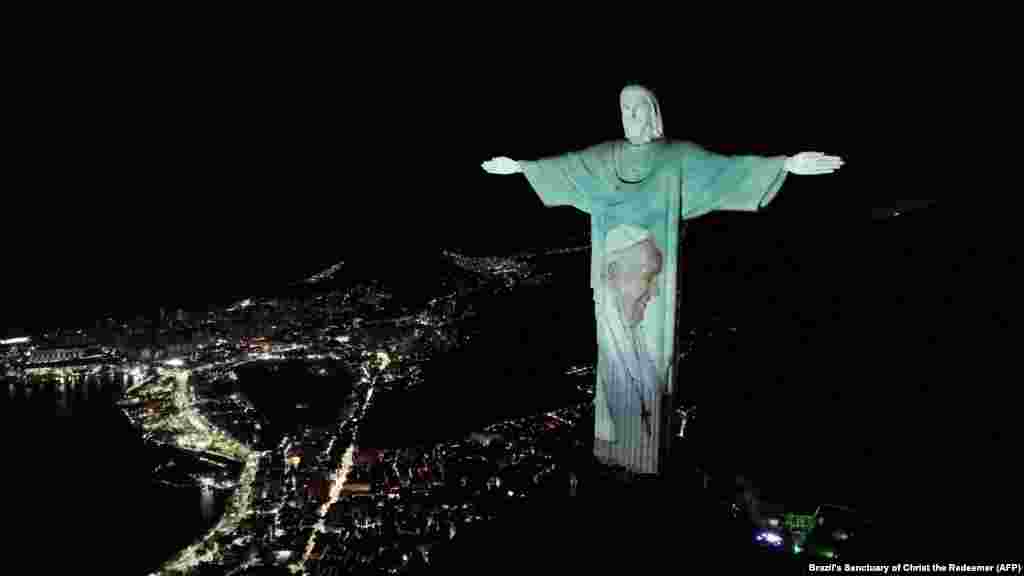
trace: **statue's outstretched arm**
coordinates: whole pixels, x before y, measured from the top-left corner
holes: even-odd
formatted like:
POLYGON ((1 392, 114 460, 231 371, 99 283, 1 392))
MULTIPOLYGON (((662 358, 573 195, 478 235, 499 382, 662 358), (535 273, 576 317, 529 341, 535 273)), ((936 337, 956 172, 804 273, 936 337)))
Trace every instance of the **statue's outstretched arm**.
POLYGON ((787 172, 800 175, 808 175, 829 174, 834 172, 840 168, 843 164, 843 160, 839 157, 826 155, 820 152, 803 152, 787 158, 785 162, 785 168, 787 172))
POLYGON ((481 166, 487 173, 494 174, 504 175, 520 173, 523 171, 521 166, 518 162, 507 157, 496 157, 482 163, 481 166))

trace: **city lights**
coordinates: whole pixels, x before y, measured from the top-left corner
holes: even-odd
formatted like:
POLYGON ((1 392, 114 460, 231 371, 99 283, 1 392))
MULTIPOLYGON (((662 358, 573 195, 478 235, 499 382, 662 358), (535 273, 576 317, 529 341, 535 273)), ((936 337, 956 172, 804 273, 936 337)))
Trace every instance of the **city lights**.
POLYGON ((242 301, 227 309, 230 312, 235 311, 253 306, 254 302, 250 299, 246 299, 242 301))
MULTIPOLYGON (((380 288, 304 296, 294 301, 246 298, 225 311, 167 315, 174 326, 153 326, 148 318, 116 324, 139 341, 136 350, 82 343, 74 358, 47 351, 62 363, 32 368, 59 375, 103 371, 113 364, 122 378, 120 410, 146 442, 176 455, 154 475, 155 481, 202 492, 207 500, 226 497, 221 517, 206 531, 160 566, 160 576, 202 572, 237 574, 268 564, 285 564, 292 572, 307 574, 334 567, 342 551, 363 545, 375 551, 359 562, 392 563, 380 573, 429 564, 431 547, 454 535, 456 528, 492 520, 501 513, 476 497, 487 491, 494 503, 530 498, 538 486, 561 473, 542 439, 568 433, 586 415, 583 397, 578 406, 498 422, 471 436, 413 450, 369 449, 377 439, 362 440, 364 418, 426 383, 424 361, 438 352, 440 342, 466 343, 456 324, 466 303, 459 300, 464 287, 429 298, 426 307, 386 310, 380 303, 399 300, 380 288), (245 365, 282 373, 300 363, 301 372, 314 376, 319 389, 348 388, 334 420, 315 425, 300 422, 286 434, 272 416, 249 404, 245 365), (182 345, 179 339, 206 330, 200 338, 182 345), (121 357, 92 359, 95 349, 121 357), (450 490, 455 501, 433 501, 450 490), (249 308, 244 314, 223 314, 249 308)), ((527 275, 527 267, 516 259, 479 259, 465 263, 504 281, 527 275)), ((279 402, 289 410, 298 405, 311 417, 324 406, 318 397, 290 397, 279 402)), ((575 376, 593 375, 593 367, 576 365, 568 370, 575 376)), ((52 347, 67 355, 67 346, 52 347)))

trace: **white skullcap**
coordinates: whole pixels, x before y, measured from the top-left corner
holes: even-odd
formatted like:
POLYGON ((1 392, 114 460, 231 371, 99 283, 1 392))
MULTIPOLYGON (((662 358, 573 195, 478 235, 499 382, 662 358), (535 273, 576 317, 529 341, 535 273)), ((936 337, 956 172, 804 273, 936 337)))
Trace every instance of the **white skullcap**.
POLYGON ((653 237, 648 230, 633 225, 623 224, 616 227, 609 231, 606 238, 605 249, 606 253, 612 253, 635 245, 653 237))

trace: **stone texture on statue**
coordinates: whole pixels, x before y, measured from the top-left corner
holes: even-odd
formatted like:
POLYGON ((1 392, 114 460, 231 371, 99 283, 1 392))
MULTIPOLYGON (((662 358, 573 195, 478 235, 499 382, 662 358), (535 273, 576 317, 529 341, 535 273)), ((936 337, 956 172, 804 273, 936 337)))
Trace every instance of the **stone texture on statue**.
MULTIPOLYGON (((599 335, 603 318, 609 318, 612 313, 601 306, 608 288, 602 278, 607 272, 605 241, 611 232, 624 225, 643 230, 663 260, 663 270, 655 277, 652 297, 635 331, 643 341, 636 348, 651 357, 661 395, 673 393, 676 287, 680 219, 695 218, 716 210, 755 211, 769 203, 779 191, 786 176, 785 157, 727 156, 713 153, 691 142, 639 137, 656 133, 652 126, 660 126, 660 119, 647 115, 641 130, 630 124, 636 112, 624 111, 624 123, 627 139, 607 142, 558 156, 518 163, 523 173, 546 207, 571 206, 591 216, 592 257, 591 280, 599 335)), ((610 349, 606 338, 599 338, 598 392, 595 396, 595 452, 598 457, 642 473, 658 472, 667 435, 668 410, 663 410, 664 399, 652 398, 650 404, 622 397, 613 401, 614 390, 601 384, 602 376, 615 383, 613 374, 622 373, 622 366, 613 366, 617 354, 610 349), (650 411, 651 434, 639 432, 643 407, 650 411)), ((648 104, 646 110, 657 110, 657 106, 648 104)))

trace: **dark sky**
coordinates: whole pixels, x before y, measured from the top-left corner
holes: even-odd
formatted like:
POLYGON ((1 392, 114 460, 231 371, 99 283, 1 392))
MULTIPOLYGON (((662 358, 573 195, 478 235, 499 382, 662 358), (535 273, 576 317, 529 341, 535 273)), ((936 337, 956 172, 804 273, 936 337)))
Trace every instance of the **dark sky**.
POLYGON ((38 44, 27 51, 16 82, 19 105, 13 119, 16 150, 9 157, 2 214, 7 253, 2 310, 8 325, 68 309, 88 310, 133 302, 201 299, 206 293, 244 293, 250 285, 299 277, 357 250, 375 250, 395 244, 460 246, 483 252, 547 243, 558 226, 586 227, 586 220, 561 210, 544 210, 521 176, 487 176, 478 165, 489 157, 536 158, 622 136, 616 97, 626 81, 643 81, 659 94, 668 137, 693 140, 728 153, 787 154, 813 149, 842 156, 849 162, 838 175, 792 178, 771 210, 796 220, 864 221, 899 203, 919 205, 940 193, 912 177, 914 163, 935 162, 930 155, 955 127, 919 106, 925 98, 955 99, 946 62, 915 57, 912 75, 901 60, 873 52, 815 54, 805 64, 811 72, 787 73, 781 55, 754 62, 692 58, 652 75, 640 67, 619 75, 620 66, 595 66, 601 59, 481 53, 418 36, 403 39, 395 56, 369 57, 365 46, 325 39, 253 43, 229 37, 152 42, 142 32, 126 40, 38 44))

